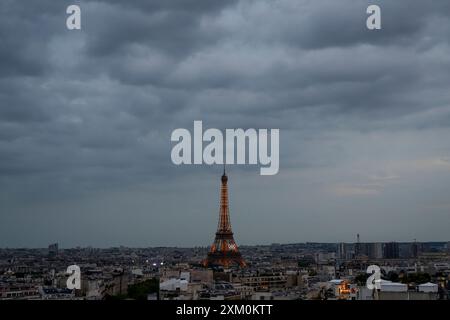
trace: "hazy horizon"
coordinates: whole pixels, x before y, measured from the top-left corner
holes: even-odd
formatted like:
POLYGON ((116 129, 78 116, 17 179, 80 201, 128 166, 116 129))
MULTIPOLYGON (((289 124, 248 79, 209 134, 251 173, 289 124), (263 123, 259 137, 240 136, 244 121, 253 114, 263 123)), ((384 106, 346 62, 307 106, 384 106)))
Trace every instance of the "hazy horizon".
MULTIPOLYGON (((129 249, 152 249, 156 248, 181 249, 188 249, 199 248, 207 250, 210 245, 186 246, 187 247, 179 246, 127 246, 123 245, 115 246, 100 246, 102 247, 88 245, 86 246, 82 246, 62 247, 58 242, 58 249, 66 250, 67 249, 78 249, 76 248, 85 249, 89 248, 96 249, 104 249, 121 248, 121 247, 129 249)), ((241 247, 268 246, 275 245, 290 245, 313 244, 338 244, 342 242, 315 242, 307 241, 305 242, 279 243, 255 244, 242 244, 238 246, 241 247)), ((43 247, 0 247, 0 249, 25 249, 48 250, 48 245, 43 247)), ((439 243, 443 243, 450 242, 449 240, 444 240, 440 241, 422 241, 416 243, 422 244, 439 243)), ((396 243, 401 244, 407 244, 414 243, 414 241, 396 241, 396 243)), ((368 243, 390 243, 387 241, 383 241, 363 242, 362 240, 361 244, 368 243)), ((356 242, 343 242, 347 244, 356 244, 356 242)), ((55 243, 49 243, 50 245, 55 243)))

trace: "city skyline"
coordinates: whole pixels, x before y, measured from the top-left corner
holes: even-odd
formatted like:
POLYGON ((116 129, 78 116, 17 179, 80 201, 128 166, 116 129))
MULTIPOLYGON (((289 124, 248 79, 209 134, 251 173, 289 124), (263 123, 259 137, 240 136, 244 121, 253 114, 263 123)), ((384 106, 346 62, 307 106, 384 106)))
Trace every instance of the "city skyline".
MULTIPOLYGON (((72 246, 68 247, 62 246, 58 242, 50 243, 41 247, 0 247, 0 249, 20 249, 43 250, 48 250, 50 246, 57 244, 60 250, 67 250, 79 248, 82 249, 109 249, 116 248, 139 249, 166 248, 171 249, 192 249, 197 248, 206 249, 210 248, 210 244, 189 246, 128 246, 124 245, 112 246, 94 246, 90 245, 84 246, 72 246)), ((307 241, 303 242, 297 242, 283 243, 275 242, 271 243, 249 244, 242 244, 238 247, 264 247, 280 245, 284 246, 295 245, 317 244, 322 245, 334 245, 339 246, 340 244, 351 245, 356 245, 357 241, 339 242, 324 242, 307 241)), ((400 245, 405 244, 412 244, 416 243, 419 245, 424 244, 424 245, 437 243, 442 244, 446 244, 450 243, 450 240, 420 241, 411 241, 363 241, 359 244, 381 244, 396 243, 400 245)))
POLYGON ((170 134, 177 128, 190 128, 196 119, 209 128, 279 128, 280 168, 275 176, 260 176, 256 165, 231 165, 226 169, 230 179, 230 212, 238 245, 311 242, 352 242, 358 232, 363 242, 448 241, 450 168, 450 83, 449 1, 432 1, 331 1, 286 0, 178 1, 77 1, 82 11, 82 30, 66 30, 67 2, 43 0, 28 3, 4 1, 0 5, 0 129, 0 247, 44 247, 57 241, 62 247, 83 247, 209 245, 217 220, 220 165, 177 166, 172 163, 170 134), (382 8, 382 30, 366 30, 367 5, 376 4, 382 8))

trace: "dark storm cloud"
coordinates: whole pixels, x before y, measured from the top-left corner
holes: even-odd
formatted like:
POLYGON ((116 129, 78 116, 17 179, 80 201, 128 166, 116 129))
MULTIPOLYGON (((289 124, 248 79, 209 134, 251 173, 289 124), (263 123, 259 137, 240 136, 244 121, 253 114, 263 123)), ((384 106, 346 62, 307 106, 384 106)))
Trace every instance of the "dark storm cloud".
MULTIPOLYGON (((52 235, 51 226, 61 226, 68 215, 81 214, 83 218, 76 228, 86 228, 90 214, 98 221, 112 219, 111 228, 120 234, 117 219, 124 212, 139 215, 155 224, 153 243, 165 244, 165 230, 186 224, 188 219, 216 221, 197 206, 206 196, 216 200, 216 185, 209 181, 217 168, 175 167, 170 160, 170 132, 181 127, 191 129, 193 120, 203 120, 205 127, 230 128, 281 128, 281 170, 269 186, 258 180, 256 190, 252 178, 236 187, 236 203, 250 216, 238 222, 246 229, 252 226, 244 224, 260 215, 268 221, 262 228, 270 235, 272 222, 269 211, 283 207, 284 221, 296 222, 301 217, 324 228, 324 233, 337 234, 328 228, 335 212, 355 223, 347 228, 364 226, 363 218, 356 215, 361 205, 345 202, 346 197, 383 197, 377 202, 368 199, 364 205, 405 218, 411 206, 399 203, 384 194, 384 190, 403 199, 408 196, 401 190, 410 190, 412 199, 420 198, 425 205, 431 198, 411 186, 411 182, 446 174, 450 146, 445 139, 450 119, 448 83, 450 79, 450 3, 446 1, 403 1, 261 0, 221 1, 202 0, 140 1, 75 1, 82 7, 82 31, 68 31, 65 27, 65 9, 72 1, 41 0, 29 2, 5 0, 0 2, 0 178, 2 213, 11 226, 17 225, 32 213, 42 218, 42 227, 52 235), (369 4, 379 4, 382 9, 382 31, 368 31, 365 27, 366 9, 369 4), (175 213, 189 201, 192 206, 181 217, 175 213), (248 199, 240 198, 239 190, 249 190, 248 199), (265 195, 266 203, 256 204, 269 189, 271 196, 265 195), (313 199, 328 199, 319 205, 313 199), (381 180, 373 177, 401 177, 381 180), (184 184, 193 184, 186 191, 184 184)), ((273 241, 290 241, 298 233, 287 224, 278 225, 284 231, 273 235, 273 241)), ((448 188, 448 180, 440 178, 430 185, 442 207, 445 201, 438 190, 448 188)), ((1 229, 10 243, 20 243, 12 231, 1 229)), ((251 167, 232 169, 252 177, 257 170, 251 167)), ((129 233, 123 235, 122 241, 140 242, 129 233)), ((98 241, 95 235, 88 235, 85 243, 98 241)), ((258 234, 244 241, 262 241, 258 234)), ((203 243, 203 239, 193 237, 192 243, 203 243)), ((136 217, 136 228, 144 232, 136 217)), ((39 236, 32 233, 29 240, 39 236)))
POLYGON ((430 72, 443 72, 437 68, 448 68, 448 64, 436 64, 430 51, 436 44, 447 40, 439 38, 432 41, 436 33, 449 28, 448 23, 438 24, 449 10, 448 4, 439 2, 432 6, 420 1, 411 2, 407 11, 401 3, 378 2, 383 8, 383 32, 370 32, 365 27, 365 9, 369 2, 359 2, 355 5, 346 2, 322 1, 313 5, 306 2, 277 2, 243 1, 205 9, 200 11, 183 7, 178 10, 156 6, 138 6, 120 14, 120 4, 103 3, 93 6, 97 9, 86 23, 91 30, 86 41, 86 60, 84 66, 94 73, 104 73, 126 84, 148 86, 163 100, 163 105, 171 110, 188 108, 185 95, 195 98, 205 94, 204 90, 218 90, 219 96, 232 99, 236 91, 258 95, 265 93, 278 102, 277 108, 263 108, 266 100, 260 99, 238 103, 234 107, 241 112, 254 113, 256 108, 261 112, 278 112, 282 109, 316 106, 329 106, 328 112, 347 110, 364 115, 367 110, 371 118, 380 108, 397 114, 417 110, 422 104, 419 98, 405 95, 414 92, 420 97, 424 79, 422 65, 430 72), (162 88, 169 88, 167 92, 182 98, 168 100, 171 95, 158 92, 162 88), (105 25, 104 21, 115 21, 105 25), (394 100, 397 108, 391 106, 394 100))
POLYGON ((47 58, 47 50, 48 40, 59 30, 58 26, 62 20, 60 14, 65 12, 64 0, 56 2, 51 0, 33 1, 28 3, 7 0, 0 2, 0 12, 1 16, 0 25, 0 77, 13 77, 18 75, 29 76, 41 76, 51 65, 47 58))

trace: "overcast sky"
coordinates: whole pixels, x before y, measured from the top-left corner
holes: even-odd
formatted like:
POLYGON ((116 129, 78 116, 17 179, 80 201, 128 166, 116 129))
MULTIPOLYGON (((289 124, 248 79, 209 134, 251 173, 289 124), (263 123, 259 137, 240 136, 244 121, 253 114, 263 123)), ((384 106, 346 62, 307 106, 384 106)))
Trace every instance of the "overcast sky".
POLYGON ((19 1, 0 1, 0 247, 42 247, 56 241, 62 246, 206 246, 212 242, 217 224, 221 166, 174 166, 170 158, 172 130, 179 128, 193 129, 193 120, 202 120, 204 128, 280 128, 280 172, 274 176, 259 176, 259 166, 229 166, 230 214, 237 244, 260 244, 314 241, 323 242, 353 242, 359 232, 363 241, 450 240, 450 1, 436 0, 355 1, 351 0, 224 0, 57 1, 53 0, 19 1), (66 30, 66 6, 77 2, 82 9, 82 31, 66 30), (365 26, 367 5, 378 4, 382 10, 382 31, 368 31, 365 26))

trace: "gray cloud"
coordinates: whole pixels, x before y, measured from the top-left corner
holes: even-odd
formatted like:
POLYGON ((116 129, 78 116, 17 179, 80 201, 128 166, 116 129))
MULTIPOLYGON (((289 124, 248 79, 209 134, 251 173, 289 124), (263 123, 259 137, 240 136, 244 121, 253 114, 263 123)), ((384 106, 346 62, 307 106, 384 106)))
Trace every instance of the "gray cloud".
POLYGON ((443 190, 448 188, 450 173, 445 161, 450 155, 448 139, 450 114, 448 86, 450 65, 449 21, 450 5, 447 1, 308 1, 279 0, 275 1, 77 1, 82 7, 82 31, 68 31, 65 27, 65 8, 73 2, 41 0, 30 3, 3 0, 0 4, 0 174, 2 245, 42 245, 55 240, 67 245, 153 245, 208 244, 216 222, 219 167, 175 167, 170 160, 170 132, 178 127, 192 128, 193 120, 203 120, 206 127, 229 128, 281 128, 281 174, 270 178, 259 177, 257 167, 230 167, 233 216, 237 237, 246 243, 297 241, 349 241, 357 231, 374 240, 444 239, 447 231, 430 223, 435 218, 450 223, 442 208, 449 208, 443 190), (374 33, 365 29, 365 9, 370 2, 381 5, 383 29, 374 33), (393 225, 381 233, 366 223, 376 223, 374 216, 393 225), (71 235, 60 231, 70 221, 71 235), (382 181, 372 177, 397 177, 382 181), (427 181, 427 189, 421 189, 422 181, 427 181), (258 220, 259 230, 251 224, 258 220))

